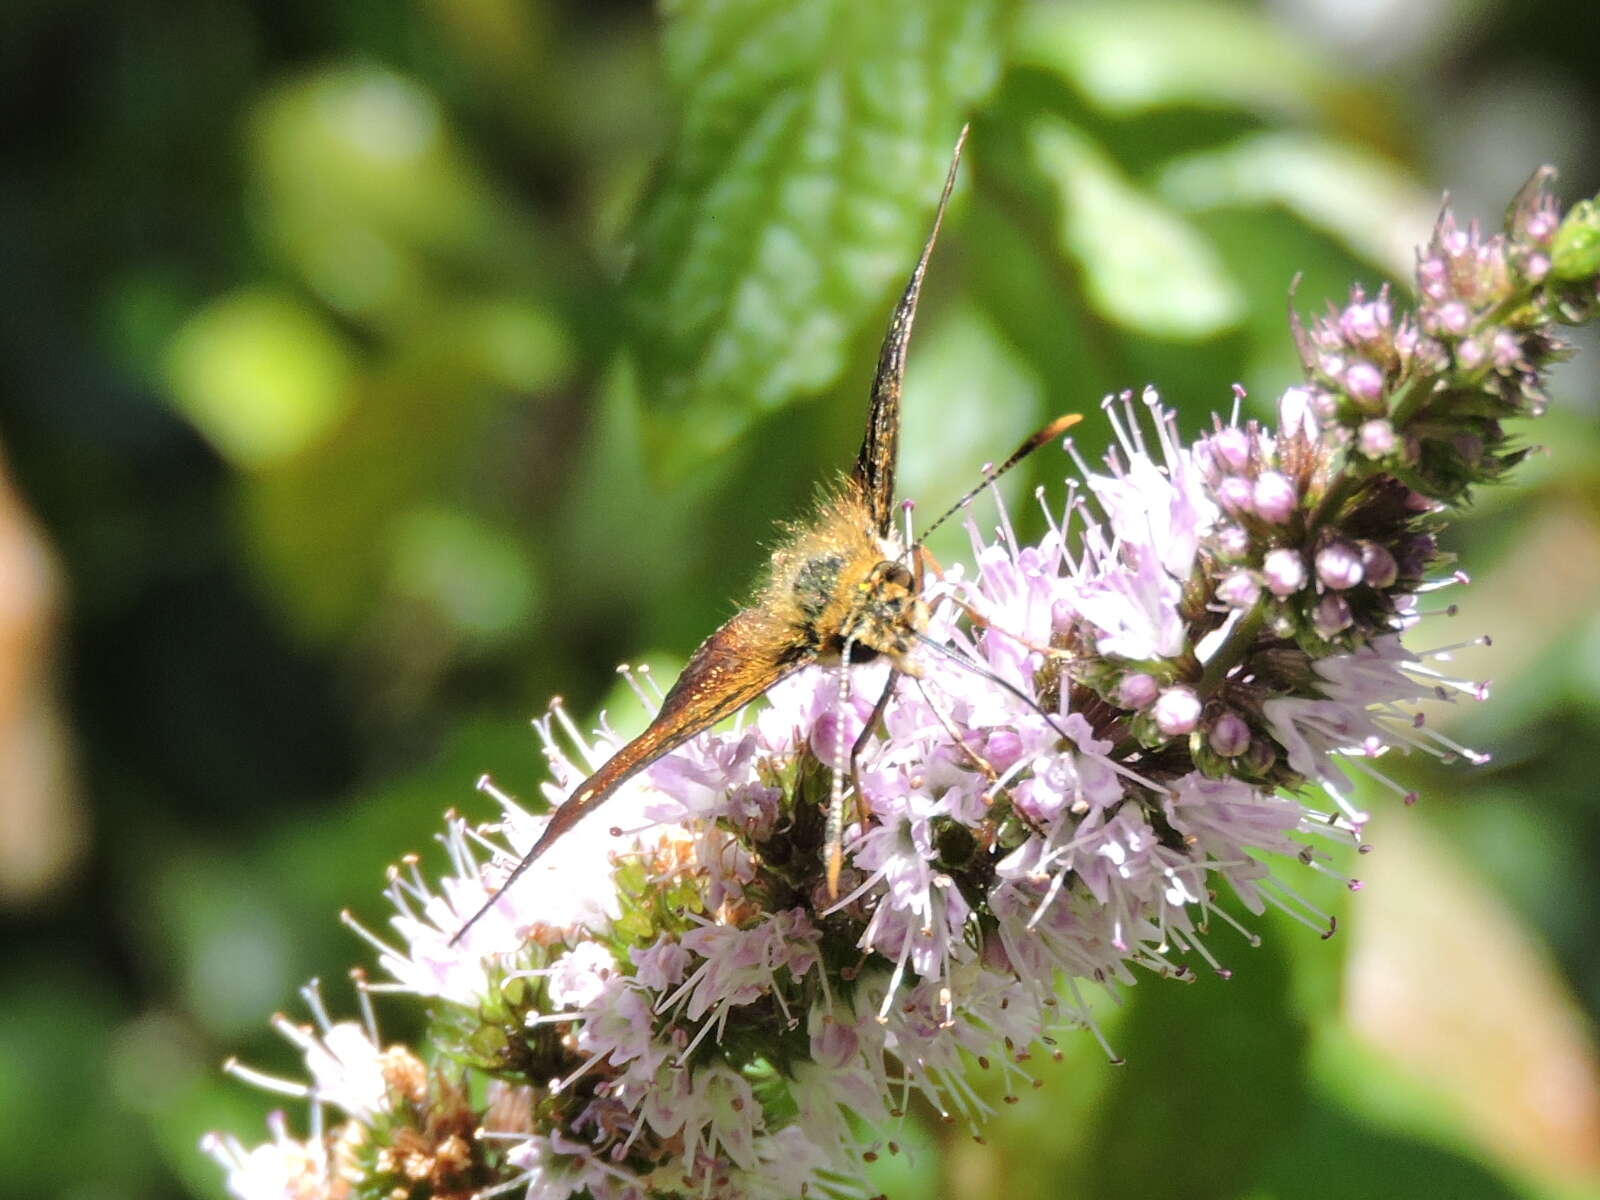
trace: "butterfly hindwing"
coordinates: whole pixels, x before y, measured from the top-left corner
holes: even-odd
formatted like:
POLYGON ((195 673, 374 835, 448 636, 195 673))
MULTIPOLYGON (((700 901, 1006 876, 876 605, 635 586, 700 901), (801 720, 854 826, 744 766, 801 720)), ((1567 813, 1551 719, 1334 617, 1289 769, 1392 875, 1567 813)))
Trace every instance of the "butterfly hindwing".
POLYGON ((501 887, 502 891, 560 837, 609 798, 616 788, 643 768, 750 703, 784 677, 812 661, 811 654, 791 652, 774 638, 772 621, 759 610, 747 609, 734 616, 701 644, 663 700, 662 706, 645 731, 622 747, 557 808, 531 850, 501 887))

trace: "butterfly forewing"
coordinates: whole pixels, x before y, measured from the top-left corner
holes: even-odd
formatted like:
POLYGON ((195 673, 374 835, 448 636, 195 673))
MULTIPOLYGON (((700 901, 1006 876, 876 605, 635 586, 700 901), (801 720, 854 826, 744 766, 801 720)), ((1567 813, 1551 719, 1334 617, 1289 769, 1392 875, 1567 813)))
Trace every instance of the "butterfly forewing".
POLYGON ((881 350, 872 387, 866 431, 851 477, 865 497, 877 535, 887 537, 893 528, 895 480, 900 422, 900 407, 907 352, 922 284, 955 183, 960 156, 968 132, 965 126, 959 135, 931 229, 919 259, 892 316, 881 350))

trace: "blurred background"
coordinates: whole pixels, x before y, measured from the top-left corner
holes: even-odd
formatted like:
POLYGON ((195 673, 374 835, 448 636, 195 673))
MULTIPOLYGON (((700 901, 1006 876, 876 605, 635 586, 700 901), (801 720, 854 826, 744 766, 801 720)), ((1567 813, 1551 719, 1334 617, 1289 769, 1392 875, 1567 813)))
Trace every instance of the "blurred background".
MULTIPOLYGON (((318 976, 336 1014, 353 1011, 346 971, 369 954, 336 920, 343 905, 381 926, 384 868, 409 850, 428 856, 445 808, 490 814, 476 777, 533 797, 544 773, 528 723, 558 693, 581 715, 639 722, 613 667, 648 660, 664 679, 745 592, 772 528, 854 453, 878 336, 925 227, 960 120, 976 121, 961 185, 925 295, 908 387, 902 492, 937 510, 1044 418, 1153 381, 1195 429, 1240 380, 1260 413, 1296 372, 1283 315, 1292 276, 1302 311, 1407 274, 1442 194, 1490 222, 1536 165, 1557 163, 1568 201, 1600 189, 1600 5, 1499 0, 1021 5, 955 0, 647 5, 619 0, 11 1, 0 48, 0 937, 0 1177, 10 1193, 106 1200, 221 1196, 221 1174, 196 1148, 211 1127, 260 1141, 272 1099, 220 1074, 225 1055, 299 1074, 264 1022, 318 976)), ((1427 646, 1494 632, 1494 650, 1460 655, 1462 674, 1498 680, 1490 703, 1441 715, 1453 734, 1496 755, 1488 768, 1402 763, 1423 802, 1407 811, 1380 796, 1361 895, 1316 891, 1343 919, 1334 940, 1267 919, 1260 950, 1218 933, 1233 980, 1142 984, 1104 1019, 1124 1067, 1077 1034, 1038 1061, 1044 1087, 1000 1113, 983 1145, 914 1123, 878 1184, 895 1197, 1570 1197, 1600 1194, 1597 749, 1600 745, 1600 346, 1588 336, 1531 440, 1551 446, 1448 537, 1476 582, 1416 635, 1427 646)), ((1041 453, 1013 494, 1061 480, 1064 459, 1041 453)), ((387 1036, 414 1035, 419 1016, 397 1001, 379 1012, 387 1036)))

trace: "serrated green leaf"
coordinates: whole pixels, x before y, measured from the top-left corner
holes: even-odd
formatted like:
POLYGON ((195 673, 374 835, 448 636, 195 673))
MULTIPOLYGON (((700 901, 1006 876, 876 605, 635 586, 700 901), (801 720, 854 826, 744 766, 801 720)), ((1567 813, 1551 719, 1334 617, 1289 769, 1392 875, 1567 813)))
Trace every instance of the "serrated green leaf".
POLYGON ((1040 118, 1031 131, 1030 142, 1034 164, 1054 188, 1060 200, 1058 224, 1061 249, 1078 263, 1089 300, 1102 315, 1126 328, 1153 336, 1184 341, 1209 338, 1235 325, 1244 315, 1244 296, 1216 251, 1199 231, 1162 203, 1136 188, 1087 137, 1061 118, 1040 118))
POLYGON ((1030 7, 1015 25, 1013 62, 1057 73, 1098 109, 1118 116, 1182 105, 1229 108, 1291 116, 1310 116, 1340 81, 1329 68, 1261 15, 1228 5, 1155 3, 1046 4, 1030 7))
POLYGON ((1157 191, 1173 205, 1191 211, 1280 204, 1309 224, 1334 236, 1357 254, 1397 278, 1409 277, 1418 241, 1424 239, 1436 215, 1439 199, 1418 185, 1415 177, 1390 161, 1352 145, 1309 133, 1263 133, 1248 136, 1222 149, 1185 156, 1170 163, 1157 178, 1157 191))
POLYGON ((665 64, 682 106, 677 141, 639 221, 627 299, 639 362, 657 433, 656 467, 669 477, 731 443, 756 416, 828 387, 843 371, 846 352, 865 323, 886 316, 889 290, 910 270, 965 111, 995 80, 999 59, 995 0, 877 0, 869 4, 824 0, 798 5, 772 0, 688 0, 668 6, 665 64))

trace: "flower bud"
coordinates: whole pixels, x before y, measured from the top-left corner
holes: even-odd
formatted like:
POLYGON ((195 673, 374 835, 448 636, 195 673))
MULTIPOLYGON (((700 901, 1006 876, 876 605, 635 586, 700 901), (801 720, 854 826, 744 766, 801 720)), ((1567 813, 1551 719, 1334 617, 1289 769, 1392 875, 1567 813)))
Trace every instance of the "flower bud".
POLYGON ((1521 364, 1523 359, 1523 349, 1517 338, 1507 330, 1502 329, 1495 331, 1491 341, 1491 356, 1496 368, 1505 371, 1521 364))
POLYGON ((1318 635, 1325 639, 1329 639, 1353 625, 1353 615, 1349 604, 1342 595, 1331 591, 1320 598, 1312 610, 1312 625, 1318 635))
POLYGON ((1161 693, 1154 706, 1153 714, 1157 728, 1168 737, 1190 733, 1197 727, 1202 709, 1200 698, 1189 687, 1175 686, 1161 693))
POLYGON ((1207 733, 1208 744, 1215 753, 1226 758, 1233 758, 1244 752, 1250 745, 1250 728, 1236 713, 1225 711, 1213 721, 1207 733))
POLYGON ((1452 300, 1440 306, 1435 315, 1438 329, 1443 332, 1458 337, 1466 333, 1471 326, 1471 313, 1465 304, 1457 300, 1452 300))
POLYGON ((1361 544, 1360 549, 1362 566, 1366 582, 1374 588, 1385 589, 1394 585, 1398 575, 1398 566, 1394 557, 1387 548, 1380 544, 1368 541, 1361 544))
POLYGON ((1438 555, 1437 540, 1430 534, 1423 533, 1413 536, 1405 540, 1398 549, 1397 565, 1401 573, 1410 578, 1422 577, 1438 555))
POLYGON ((1252 574, 1245 570, 1236 570, 1223 578, 1218 584, 1216 590, 1217 599, 1229 608, 1238 609, 1246 609, 1252 607, 1260 597, 1260 586, 1252 574))
POLYGON ((1251 544, 1250 535, 1245 529, 1238 525, 1230 523, 1219 528, 1215 535, 1216 544, 1222 555, 1229 559, 1236 560, 1241 559, 1250 552, 1251 544))
POLYGON ((1551 274, 1558 280, 1566 282, 1581 282, 1600 274, 1600 207, 1591 199, 1574 205, 1556 233, 1551 246, 1551 274))
POLYGON ((1395 449, 1396 437, 1392 424, 1384 418, 1373 418, 1363 423, 1358 430, 1358 447, 1364 455, 1374 459, 1387 457, 1395 449))
POLYGON ((1154 702, 1159 692, 1159 684, 1153 676, 1142 672, 1134 672, 1123 677, 1117 685, 1116 694, 1117 701, 1122 707, 1135 710, 1142 709, 1154 702))
POLYGON ((1559 217, 1557 213, 1547 210, 1542 210, 1529 217, 1524 229, 1525 236, 1539 243, 1547 242, 1559 227, 1559 217))
POLYGON ((1381 300, 1368 303, 1353 303, 1344 310, 1339 319, 1341 331, 1349 341, 1373 341, 1382 336, 1389 316, 1389 307, 1381 300))
POLYGON ((1234 426, 1227 426, 1213 434, 1206 440, 1218 462, 1228 470, 1236 473, 1241 472, 1249 465, 1252 439, 1244 430, 1234 426))
POLYGON ((1277 597, 1284 597, 1294 594, 1306 585, 1306 568, 1302 555, 1297 551, 1287 548, 1277 548, 1266 554, 1263 564, 1263 574, 1268 590, 1277 597))
POLYGON ((1429 255, 1418 263, 1416 274, 1419 292, 1429 300, 1443 301, 1450 291, 1450 268, 1444 259, 1436 255, 1429 255))
POLYGON ((1282 472, 1268 471, 1261 474, 1254 483, 1252 498, 1254 511, 1263 519, 1276 524, 1286 523, 1293 515, 1297 507, 1298 497, 1295 485, 1282 472))
POLYGON ((1250 481, 1237 475, 1229 475, 1221 480, 1216 489, 1217 502, 1225 511, 1233 513, 1246 513, 1252 510, 1253 488, 1250 481))
POLYGON ((1371 363, 1361 361, 1352 364, 1344 373, 1344 386, 1347 393, 1359 406, 1369 411, 1381 405, 1384 383, 1382 373, 1371 363))
POLYGON ((1312 411, 1324 422, 1330 422, 1338 418, 1340 399, 1336 394, 1317 388, 1310 393, 1310 402, 1312 411))
POLYGON ((1318 579, 1325 587, 1338 591, 1357 586, 1364 580, 1364 572, 1360 552, 1354 544, 1340 540, 1332 542, 1320 549, 1316 555, 1315 564, 1318 579))

